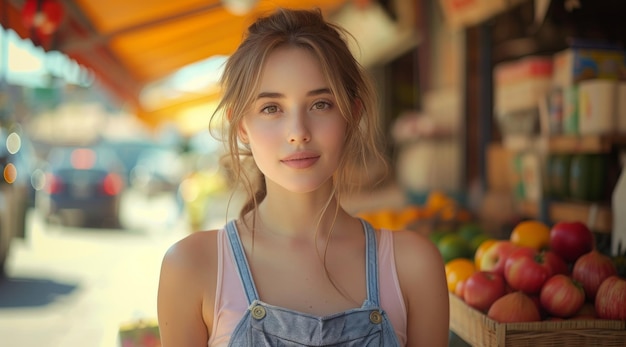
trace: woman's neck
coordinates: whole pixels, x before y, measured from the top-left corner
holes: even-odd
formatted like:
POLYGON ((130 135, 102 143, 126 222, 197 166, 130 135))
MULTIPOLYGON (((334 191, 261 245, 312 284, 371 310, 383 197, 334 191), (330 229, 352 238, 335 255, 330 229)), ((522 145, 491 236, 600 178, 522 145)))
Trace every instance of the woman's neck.
POLYGON ((348 214, 339 206, 331 185, 327 186, 311 193, 295 193, 286 191, 279 188, 269 186, 267 195, 257 210, 258 226, 273 234, 289 237, 303 237, 307 238, 317 232, 319 236, 323 236, 340 220, 348 214))

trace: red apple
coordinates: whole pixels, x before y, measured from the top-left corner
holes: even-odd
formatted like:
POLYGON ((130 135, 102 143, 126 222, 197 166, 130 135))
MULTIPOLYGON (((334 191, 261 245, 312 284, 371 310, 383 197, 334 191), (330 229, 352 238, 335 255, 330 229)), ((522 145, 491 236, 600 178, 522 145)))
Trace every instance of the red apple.
POLYGON ((464 283, 464 300, 468 305, 477 309, 483 312, 487 312, 492 304, 499 298, 506 294, 506 290, 505 281, 503 275, 495 272, 477 271, 472 274, 464 283))
POLYGON ((518 291, 504 295, 492 304, 487 314, 488 317, 498 322, 503 323, 528 322, 540 321, 541 317, 539 311, 531 298, 522 292, 518 291))
POLYGON ((504 275, 507 282, 514 290, 521 291, 527 294, 536 294, 540 292, 541 288, 547 279, 552 276, 552 270, 549 265, 545 262, 542 254, 538 251, 529 247, 519 247, 509 255, 506 261, 504 275))
POLYGON ((582 307, 585 301, 585 293, 582 285, 567 275, 557 274, 547 280, 541 289, 540 296, 540 301, 541 305, 546 312, 551 315, 563 318, 567 318, 576 314, 582 307))
POLYGON ((581 256, 592 250, 594 245, 594 236, 588 227, 582 222, 575 221, 573 222, 558 222, 550 229, 550 241, 549 248, 567 262, 569 263, 573 263, 581 256))
POLYGON ((617 274, 617 268, 610 257, 601 253, 594 249, 590 252, 583 255, 576 260, 572 270, 572 277, 577 281, 581 283, 585 291, 587 300, 591 302, 595 302, 596 293, 601 283, 607 278, 617 274))
POLYGON ((499 273, 504 275, 504 267, 507 258, 511 252, 517 248, 517 246, 511 242, 507 240, 498 240, 493 242, 491 246, 486 249, 480 261, 478 268, 479 271, 487 271, 499 273))
POLYGON ((464 299, 464 295, 465 289, 466 280, 462 280, 458 281, 455 288, 454 293, 456 295, 462 299, 464 299))
POLYGON ((617 276, 610 276, 602 282, 596 294, 595 307, 598 318, 616 320, 626 320, 626 280, 617 276))
POLYGON ((567 263, 558 255, 552 251, 548 250, 545 250, 541 252, 544 262, 550 267, 552 275, 557 274, 561 274, 570 275, 570 270, 567 263))

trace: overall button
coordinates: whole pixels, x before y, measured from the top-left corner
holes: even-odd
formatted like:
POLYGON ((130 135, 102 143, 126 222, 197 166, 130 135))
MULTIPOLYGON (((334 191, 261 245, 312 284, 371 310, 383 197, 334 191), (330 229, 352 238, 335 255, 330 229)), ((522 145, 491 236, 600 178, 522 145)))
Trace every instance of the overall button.
POLYGON ((380 324, 382 321, 382 316, 380 312, 376 311, 372 311, 370 315, 370 321, 375 324, 380 324))
POLYGON ((259 320, 265 317, 266 313, 266 312, 265 308, 259 305, 257 305, 253 307, 251 311, 252 317, 258 320, 259 320))

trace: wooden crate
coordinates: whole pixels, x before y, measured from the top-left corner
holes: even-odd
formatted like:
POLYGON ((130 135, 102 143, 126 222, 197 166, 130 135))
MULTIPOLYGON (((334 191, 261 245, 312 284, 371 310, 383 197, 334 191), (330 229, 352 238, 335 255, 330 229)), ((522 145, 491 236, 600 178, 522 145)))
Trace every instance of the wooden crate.
POLYGON ((453 294, 449 294, 450 300, 450 329, 468 343, 475 347, 533 347, 556 346, 579 347, 594 346, 605 347, 626 347, 626 322, 613 320, 577 320, 547 321, 524 323, 498 323, 479 311, 470 307, 460 298, 453 294))

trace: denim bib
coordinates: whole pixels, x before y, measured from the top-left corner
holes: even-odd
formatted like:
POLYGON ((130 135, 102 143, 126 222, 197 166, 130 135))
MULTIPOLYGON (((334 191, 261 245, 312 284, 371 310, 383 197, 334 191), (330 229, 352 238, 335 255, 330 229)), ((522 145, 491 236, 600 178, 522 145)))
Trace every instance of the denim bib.
POLYGON ((387 315, 379 305, 378 267, 375 232, 370 224, 361 219, 366 237, 366 265, 367 297, 361 307, 328 316, 320 317, 275 306, 260 301, 234 221, 227 223, 226 228, 228 238, 245 292, 249 306, 243 318, 234 329, 228 346, 239 347, 247 346, 262 347, 330 346, 354 347, 391 346, 399 346, 399 342, 387 315))

